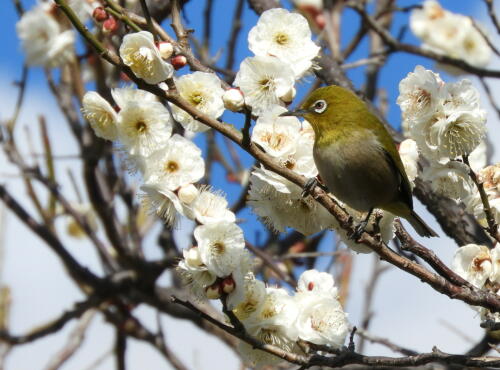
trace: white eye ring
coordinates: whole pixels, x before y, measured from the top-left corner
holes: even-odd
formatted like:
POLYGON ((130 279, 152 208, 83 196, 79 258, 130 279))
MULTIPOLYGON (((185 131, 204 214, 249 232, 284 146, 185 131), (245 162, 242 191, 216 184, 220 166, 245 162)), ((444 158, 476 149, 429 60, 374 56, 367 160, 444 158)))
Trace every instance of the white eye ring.
POLYGON ((325 100, 319 100, 315 102, 312 107, 315 112, 318 113, 323 113, 326 109, 327 108, 327 104, 325 100))

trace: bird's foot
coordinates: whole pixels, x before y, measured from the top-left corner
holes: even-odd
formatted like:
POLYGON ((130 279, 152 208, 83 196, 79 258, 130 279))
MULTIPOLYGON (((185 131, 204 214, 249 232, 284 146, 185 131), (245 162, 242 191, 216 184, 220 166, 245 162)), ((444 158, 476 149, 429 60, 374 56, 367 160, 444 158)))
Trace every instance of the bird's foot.
POLYGON ((312 177, 314 178, 309 178, 303 188, 301 195, 301 197, 305 197, 309 195, 311 195, 313 189, 317 186, 319 186, 322 190, 327 191, 327 188, 322 184, 319 181, 316 177, 312 177))
POLYGON ((368 221, 366 220, 364 220, 356 226, 354 231, 349 237, 349 239, 357 241, 365 231, 368 221))

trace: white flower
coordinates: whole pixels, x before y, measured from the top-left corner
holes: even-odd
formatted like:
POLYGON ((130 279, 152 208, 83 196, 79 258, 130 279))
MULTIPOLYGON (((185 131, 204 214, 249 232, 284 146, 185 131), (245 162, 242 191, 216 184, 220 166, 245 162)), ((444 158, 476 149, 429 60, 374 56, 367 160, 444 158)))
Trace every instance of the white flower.
POLYGON ((232 291, 228 292, 226 291, 228 294, 226 298, 226 303, 229 310, 233 310, 246 300, 247 296, 247 286, 250 281, 254 281, 255 277, 252 271, 253 265, 253 260, 248 251, 245 249, 240 257, 240 262, 238 266, 233 270, 230 276, 230 279, 233 283, 234 287, 232 291))
POLYGON ((410 26, 414 34, 424 42, 423 47, 451 57, 462 59, 472 65, 479 67, 485 67, 489 62, 491 58, 491 49, 481 34, 474 26, 469 18, 459 14, 455 14, 445 10, 441 7, 437 1, 431 0, 426 0, 423 5, 423 9, 417 9, 413 11, 410 17, 410 26))
POLYGON ((468 166, 460 162, 451 161, 442 166, 438 163, 433 163, 423 170, 422 177, 425 181, 429 181, 433 190, 438 194, 445 196, 458 201, 464 199, 475 192, 475 184, 470 180, 468 166))
POLYGON ((487 142, 484 140, 470 153, 469 158, 469 163, 471 168, 476 172, 477 172, 487 165, 488 152, 488 146, 487 142))
POLYGON ((131 68, 135 75, 150 84, 157 84, 171 77, 173 73, 173 67, 168 63, 163 60, 158 49, 155 45, 153 35, 147 31, 142 31, 125 35, 119 49, 119 54, 122 59, 124 64, 131 68))
POLYGON ((300 122, 296 117, 279 117, 279 114, 287 111, 284 107, 276 106, 270 111, 265 113, 258 118, 251 137, 252 141, 260 145, 270 155, 274 157, 281 157, 296 151, 301 127, 300 122))
POLYGON ((347 316, 343 310, 338 300, 329 294, 314 292, 300 292, 296 294, 295 299, 299 307, 299 314, 296 323, 298 333, 300 338, 306 341, 320 345, 326 345, 335 348, 339 348, 343 346, 347 335, 349 331, 349 326, 347 320, 347 316))
POLYGON ((328 273, 319 271, 314 269, 310 269, 312 270, 307 270, 302 273, 298 281, 297 288, 297 292, 305 292, 322 293, 329 294, 333 297, 337 297, 338 293, 337 289, 334 285, 334 280, 332 275, 328 273))
POLYGON ((176 194, 160 184, 149 184, 147 183, 141 186, 141 190, 145 193, 141 195, 145 209, 147 209, 152 213, 163 219, 168 226, 172 226, 175 224, 177 217, 177 212, 188 217, 192 217, 190 211, 185 205, 181 203, 176 194))
POLYGON ((188 185, 181 186, 179 190, 178 191, 178 196, 181 201, 185 204, 189 205, 190 204, 196 199, 199 194, 199 191, 197 187, 192 184, 186 184, 188 185))
POLYGON ((399 95, 397 99, 397 103, 400 107, 402 111, 404 119, 409 119, 418 121, 427 120, 436 112, 437 106, 441 103, 443 95, 442 91, 444 84, 439 75, 419 65, 411 72, 399 83, 399 95))
POLYGON ((268 110, 274 105, 282 104, 280 98, 288 94, 289 90, 293 89, 294 81, 293 72, 289 66, 275 57, 267 56, 248 57, 241 63, 240 68, 235 78, 234 85, 239 87, 245 96, 245 103, 252 108, 252 112, 258 116, 268 110))
POLYGON ((451 267, 454 272, 478 288, 482 288, 492 271, 492 262, 489 250, 486 246, 471 244, 459 247, 454 256, 451 267))
POLYGON ((137 103, 129 102, 120 110, 119 115, 118 136, 120 141, 131 155, 138 155, 147 157, 155 151, 164 147, 172 132, 172 119, 167 109, 160 102, 154 101, 138 101, 137 103))
POLYGON ((459 111, 473 111, 480 108, 480 95, 478 90, 473 86, 471 81, 467 79, 463 79, 454 83, 448 83, 444 85, 445 99, 444 104, 445 110, 450 111, 456 110, 459 111))
POLYGON ((418 174, 418 157, 419 159, 418 149, 417 145, 415 141, 411 139, 406 139, 400 143, 399 148, 399 153, 405 169, 405 171, 411 184, 414 186, 414 181, 418 174))
POLYGON ((153 94, 145 90, 137 89, 132 86, 121 88, 115 88, 111 90, 112 97, 117 105, 122 109, 126 108, 130 104, 136 104, 144 102, 158 102, 158 98, 153 94))
POLYGON ((198 197, 192 203, 193 214, 197 221, 203 224, 216 223, 224 221, 231 222, 235 222, 235 215, 227 207, 228 203, 224 196, 220 193, 214 192, 209 188, 205 188, 200 190, 198 197))
POLYGON ((466 111, 458 111, 454 110, 437 117, 436 121, 430 124, 428 128, 424 130, 422 140, 417 137, 415 137, 420 149, 427 158, 437 160, 442 163, 446 162, 450 159, 469 154, 481 143, 486 133, 485 123, 486 119, 486 115, 484 111, 480 110, 466 111))
POLYGON ((244 106, 244 97, 240 89, 234 88, 230 88, 225 91, 222 98, 224 103, 225 108, 234 112, 237 112, 241 110, 244 106))
MULTIPOLYGON (((488 198, 488 200, 493 217, 496 223, 500 223, 500 164, 497 164, 489 166, 479 171, 478 178, 483 184, 484 189, 488 198)), ((480 224, 485 227, 487 226, 487 222, 482 201, 478 192, 477 191, 464 201, 468 211, 474 214, 480 224)))
POLYGON ((492 262, 492 271, 489 277, 489 280, 493 283, 500 283, 500 247, 498 244, 496 247, 491 250, 490 249, 490 254, 492 262))
POLYGON ((68 4, 71 8, 77 15, 80 20, 84 23, 91 17, 95 7, 100 5, 97 1, 83 0, 68 0, 68 4))
POLYGON ((95 135, 104 139, 114 141, 117 137, 117 121, 118 117, 115 111, 109 103, 96 92, 90 91, 85 94, 82 101, 82 113, 86 120, 87 120, 94 131, 95 135))
MULTIPOLYGON (((274 185, 267 182, 264 169, 257 169, 252 174, 250 179, 251 185, 247 202, 253 210, 263 222, 273 229, 279 232, 284 232, 287 227, 293 228, 305 235, 310 235, 330 227, 335 223, 335 218, 323 207, 310 196, 302 197, 302 189, 296 185, 283 178, 281 179, 288 184, 283 184, 282 190, 288 190, 288 192, 279 192, 274 185)), ((269 171, 266 173, 274 173, 269 171)))
POLYGON ((255 279, 246 279, 244 289, 245 291, 243 299, 234 307, 233 311, 234 313, 240 321, 244 321, 254 314, 263 301, 266 295, 266 290, 265 285, 262 281, 255 279))
POLYGON ((301 135, 297 141, 297 147, 295 152, 280 158, 279 159, 282 166, 308 178, 312 178, 318 176, 318 171, 314 161, 313 153, 314 139, 306 135, 301 135))
MULTIPOLYGON (((484 38, 476 28, 469 22, 470 24, 464 36, 461 40, 460 44, 460 48, 458 54, 468 63, 474 66, 479 67, 486 67, 491 60, 492 50, 484 38)), ((483 30, 484 34, 486 32, 483 30)))
POLYGON ((146 162, 145 175, 146 181, 150 183, 160 183, 165 187, 173 191, 177 190, 181 186, 190 184, 199 180, 204 176, 205 170, 205 165, 201 154, 201 150, 192 142, 177 134, 167 140, 164 147, 152 153, 146 162))
POLYGON ((202 262, 207 266, 208 270, 220 277, 225 277, 231 274, 239 265, 242 257, 245 244, 243 232, 235 223, 222 221, 224 222, 213 223, 196 227, 194 231, 194 237, 196 239, 202 262))
POLYGON ((200 299, 206 297, 206 289, 216 282, 217 276, 207 269, 207 268, 202 262, 200 253, 197 247, 193 247, 183 251, 183 259, 179 262, 177 270, 178 270, 183 280, 184 284, 188 285, 197 298, 200 299))
POLYGON ((290 65, 296 78, 300 78, 311 68, 313 59, 317 56, 320 49, 311 39, 311 33, 308 22, 302 15, 295 13, 290 13, 288 10, 280 8, 273 8, 262 13, 256 26, 251 29, 248 36, 249 48, 256 56, 274 56, 290 65))
POLYGON ((61 66, 71 60, 74 56, 74 49, 75 35, 73 30, 64 30, 54 17, 50 13, 52 10, 52 4, 46 3, 41 3, 32 9, 24 13, 16 25, 16 30, 21 41, 21 45, 26 55, 26 64, 34 66, 42 66, 52 68, 61 66))
MULTIPOLYGON (((224 104, 222 98, 224 91, 221 86, 221 82, 215 74, 197 71, 191 74, 184 75, 175 80, 178 91, 182 98, 199 110, 212 118, 217 118, 221 116, 224 111, 224 104)), ((187 130, 194 132, 202 132, 208 130, 209 127, 196 120, 189 114, 174 104, 170 104, 175 120, 179 122, 187 130)))

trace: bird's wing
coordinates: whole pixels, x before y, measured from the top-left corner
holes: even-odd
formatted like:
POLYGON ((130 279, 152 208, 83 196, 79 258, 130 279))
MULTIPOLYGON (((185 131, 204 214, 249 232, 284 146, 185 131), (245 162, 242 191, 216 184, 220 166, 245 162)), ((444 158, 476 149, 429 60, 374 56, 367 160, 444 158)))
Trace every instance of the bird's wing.
POLYGON ((396 154, 391 155, 387 150, 383 149, 384 154, 386 159, 394 170, 399 180, 399 188, 400 194, 402 198, 401 200, 405 202, 412 210, 413 208, 413 204, 412 191, 411 186, 405 171, 404 166, 402 162, 396 149, 395 148, 396 154))

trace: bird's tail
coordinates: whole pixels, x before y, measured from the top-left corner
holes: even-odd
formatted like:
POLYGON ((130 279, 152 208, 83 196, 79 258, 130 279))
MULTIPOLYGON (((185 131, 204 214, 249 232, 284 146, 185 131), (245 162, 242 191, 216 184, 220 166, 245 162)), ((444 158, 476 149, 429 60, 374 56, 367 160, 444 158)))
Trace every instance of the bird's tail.
POLYGON ((425 237, 436 237, 438 236, 436 232, 432 229, 412 210, 409 216, 405 217, 410 223, 420 236, 425 237))

